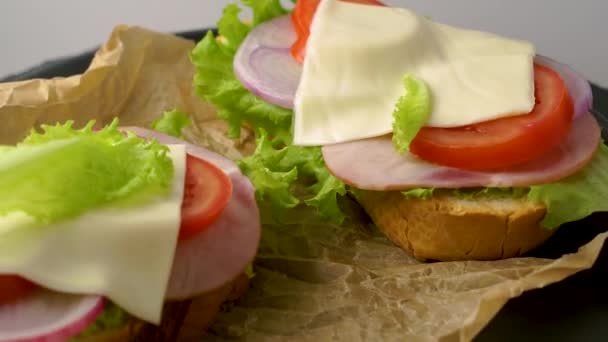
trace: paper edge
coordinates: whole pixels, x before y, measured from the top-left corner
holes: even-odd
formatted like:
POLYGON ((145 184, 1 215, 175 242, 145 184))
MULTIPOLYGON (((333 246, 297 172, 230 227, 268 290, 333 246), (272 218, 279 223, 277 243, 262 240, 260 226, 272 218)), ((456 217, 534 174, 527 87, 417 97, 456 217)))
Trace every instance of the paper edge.
POLYGON ((464 325, 455 331, 439 337, 438 342, 460 342, 471 341, 480 334, 483 329, 488 326, 500 311, 511 299, 519 297, 525 292, 537 289, 541 289, 549 285, 555 284, 579 272, 592 268, 599 256, 608 237, 608 231, 595 236, 593 240, 580 247, 576 253, 566 254, 520 279, 502 282, 487 292, 483 294, 477 307, 464 321, 464 325), (511 295, 504 296, 505 292, 511 295))

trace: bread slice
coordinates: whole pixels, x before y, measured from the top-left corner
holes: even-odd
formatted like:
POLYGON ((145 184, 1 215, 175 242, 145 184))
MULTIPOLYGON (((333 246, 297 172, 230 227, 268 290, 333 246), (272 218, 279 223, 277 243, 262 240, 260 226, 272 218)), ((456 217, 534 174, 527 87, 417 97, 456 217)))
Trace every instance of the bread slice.
POLYGON ((357 198, 376 225, 390 240, 420 260, 454 261, 459 260, 493 260, 520 256, 545 242, 552 234, 554 230, 548 230, 539 225, 547 210, 544 205, 527 200, 525 196, 520 198, 502 197, 480 197, 468 199, 457 196, 448 191, 436 191, 430 199, 406 198, 401 192, 362 192, 357 198))
POLYGON ((165 304, 162 321, 160 326, 145 323, 135 319, 131 319, 122 328, 103 332, 90 336, 72 339, 76 342, 91 342, 140 341, 152 342, 169 341, 187 342, 192 341, 200 341, 206 334, 209 327, 224 304, 239 299, 246 291, 249 285, 249 279, 246 274, 242 274, 232 282, 227 284, 220 288, 189 300, 172 302, 165 304))

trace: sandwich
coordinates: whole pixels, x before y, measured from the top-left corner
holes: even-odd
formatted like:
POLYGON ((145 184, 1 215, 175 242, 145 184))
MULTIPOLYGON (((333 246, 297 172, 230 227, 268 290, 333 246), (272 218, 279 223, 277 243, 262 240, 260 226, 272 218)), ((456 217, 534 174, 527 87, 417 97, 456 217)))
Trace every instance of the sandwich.
POLYGON ((247 288, 260 237, 260 222, 253 187, 234 162, 204 148, 187 143, 179 137, 187 119, 182 113, 170 112, 154 123, 155 129, 119 126, 117 119, 102 128, 95 128, 94 120, 77 130, 71 122, 43 125, 15 146, 1 146, 0 151, 0 186, 2 193, 0 204, 0 341, 171 341, 201 338, 221 308, 243 295, 247 288))
POLYGON ((229 136, 237 138, 243 128, 256 132, 257 150, 239 162, 242 171, 253 181, 258 201, 270 207, 273 218, 280 221, 292 208, 302 205, 315 208, 321 217, 338 225, 348 218, 344 205, 346 199, 356 199, 377 228, 398 246, 420 260, 493 260, 520 256, 543 244, 561 225, 608 209, 608 150, 601 140, 600 127, 590 112, 592 97, 590 84, 569 66, 536 53, 533 43, 489 33, 445 25, 407 9, 388 7, 375 0, 297 0, 292 11, 282 7, 279 0, 242 1, 254 13, 251 22, 241 22, 239 5, 228 5, 218 23, 219 35, 209 32, 194 48, 190 57, 196 69, 194 84, 198 96, 216 106, 219 114, 230 125, 229 136))

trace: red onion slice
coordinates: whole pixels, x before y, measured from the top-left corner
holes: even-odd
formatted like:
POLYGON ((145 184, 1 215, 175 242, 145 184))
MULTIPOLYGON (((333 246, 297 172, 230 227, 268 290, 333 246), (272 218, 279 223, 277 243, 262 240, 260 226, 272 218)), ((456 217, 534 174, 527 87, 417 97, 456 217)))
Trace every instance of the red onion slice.
POLYGON ((297 38, 289 16, 283 16, 257 26, 250 32, 237 51, 234 61, 234 72, 245 88, 255 95, 273 104, 286 108, 293 108, 294 98, 299 82, 302 70, 302 66, 295 61, 290 53, 290 47, 297 38))
POLYGON ((581 75, 567 65, 556 61, 548 57, 537 55, 535 59, 535 62, 548 67, 559 73, 562 79, 566 84, 570 94, 574 102, 574 118, 578 117, 589 112, 593 105, 593 97, 590 83, 581 75))
POLYGON ((43 289, 39 289, 28 296, 14 303, 0 305, 0 342, 46 342, 63 341, 85 330, 103 310, 104 302, 103 297, 97 296, 86 296, 65 294, 43 289))
POLYGON ((122 129, 133 133, 141 137, 155 139, 164 144, 182 144, 186 146, 186 153, 213 163, 220 168, 230 177, 233 184, 233 191, 231 199, 220 217, 207 229, 191 239, 178 242, 166 296, 168 300, 189 298, 220 287, 233 280, 244 271, 247 266, 255 257, 261 236, 261 226, 259 213, 255 197, 255 190, 248 178, 243 175, 235 163, 219 154, 170 136, 144 128, 134 127, 123 127, 122 129))

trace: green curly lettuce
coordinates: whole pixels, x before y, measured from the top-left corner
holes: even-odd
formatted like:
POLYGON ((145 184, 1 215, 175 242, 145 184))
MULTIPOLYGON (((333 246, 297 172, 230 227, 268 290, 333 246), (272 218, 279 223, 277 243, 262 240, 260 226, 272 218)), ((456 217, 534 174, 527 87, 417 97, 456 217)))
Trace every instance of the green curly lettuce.
MULTIPOLYGON (((224 10, 224 14, 218 23, 219 33, 222 39, 217 39, 211 31, 198 43, 191 53, 190 58, 195 67, 194 86, 198 95, 218 108, 218 115, 230 124, 229 136, 233 138, 239 138, 241 125, 246 123, 254 127, 263 129, 272 134, 276 134, 282 131, 289 131, 291 126, 292 111, 269 103, 255 96, 244 87, 236 77, 233 71, 233 62, 236 51, 252 27, 242 22, 239 17, 241 9, 237 4, 230 4, 224 10)), ((286 14, 279 1, 261 0, 252 0, 245 3, 253 9, 254 23, 256 25, 282 14, 286 14)))
POLYGON ((403 79, 405 94, 398 100, 393 113, 393 136, 392 140, 395 147, 399 153, 404 153, 409 151, 409 146, 416 136, 421 128, 425 125, 431 112, 432 103, 431 102, 431 92, 424 82, 408 74, 403 79))
POLYGON ((285 210, 303 204, 317 208, 319 215, 330 221, 340 223, 346 218, 338 204, 339 197, 346 194, 346 185, 330 174, 324 163, 320 148, 292 146, 291 126, 293 114, 291 110, 271 104, 255 96, 240 83, 233 72, 233 62, 236 51, 251 29, 257 25, 288 13, 277 0, 243 0, 242 2, 252 10, 253 19, 250 25, 243 22, 238 18, 242 8, 236 4, 228 5, 224 10, 222 18, 218 21, 219 39, 211 31, 198 43, 191 53, 191 60, 195 67, 194 87, 198 95, 218 108, 218 115, 229 124, 229 137, 238 138, 243 124, 255 128, 257 147, 254 154, 240 161, 240 167, 256 188, 256 194, 258 201, 271 204, 273 215, 277 216, 285 210))
POLYGON ((415 189, 405 190, 407 191, 402 191, 402 194, 407 198, 411 198, 428 199, 432 197, 434 193, 435 189, 433 188, 413 188, 415 189))
POLYGON ((316 208, 322 217, 331 221, 341 223, 346 218, 338 204, 338 197, 346 194, 346 186, 332 175, 325 166, 320 148, 316 147, 304 147, 289 145, 278 147, 274 146, 267 133, 261 129, 259 136, 255 153, 241 161, 241 168, 257 189, 256 194, 258 201, 272 204, 273 217, 279 217, 283 209, 293 208, 301 203, 300 197, 304 197, 305 204, 316 208), (305 186, 303 196, 296 195, 298 184, 305 186))
POLYGON ((190 117, 186 114, 177 110, 173 110, 171 111, 167 111, 163 113, 162 117, 152 122, 151 128, 159 132, 172 136, 179 138, 183 138, 182 129, 183 129, 192 125, 192 121, 190 117))
POLYGON ((242 2, 247 6, 251 8, 253 13, 253 26, 256 26, 264 22, 275 18, 281 16, 288 14, 288 11, 281 6, 280 0, 243 0, 242 2))
POLYGON ((544 185, 532 186, 528 194, 528 199, 543 203, 547 207, 547 212, 542 222, 543 226, 552 229, 566 223, 581 219, 595 212, 608 212, 608 147, 602 143, 599 148, 593 160, 581 171, 571 176, 556 182, 544 185))
POLYGON ((90 325, 82 332, 69 341, 77 341, 81 339, 93 336, 100 333, 121 329, 129 323, 131 316, 125 311, 111 301, 106 301, 104 309, 100 315, 96 318, 95 322, 90 325))
POLYGON ((111 124, 98 131, 93 131, 94 121, 89 122, 83 129, 74 129, 71 121, 53 126, 42 125, 42 133, 33 131, 18 145, 2 149, 0 156, 0 188, 6 195, 0 197, 0 217, 16 212, 23 212, 43 224, 74 217, 96 207, 135 205, 169 192, 174 170, 172 161, 167 154, 168 148, 155 141, 146 141, 131 134, 125 134, 118 130, 118 120, 114 120, 111 124))

